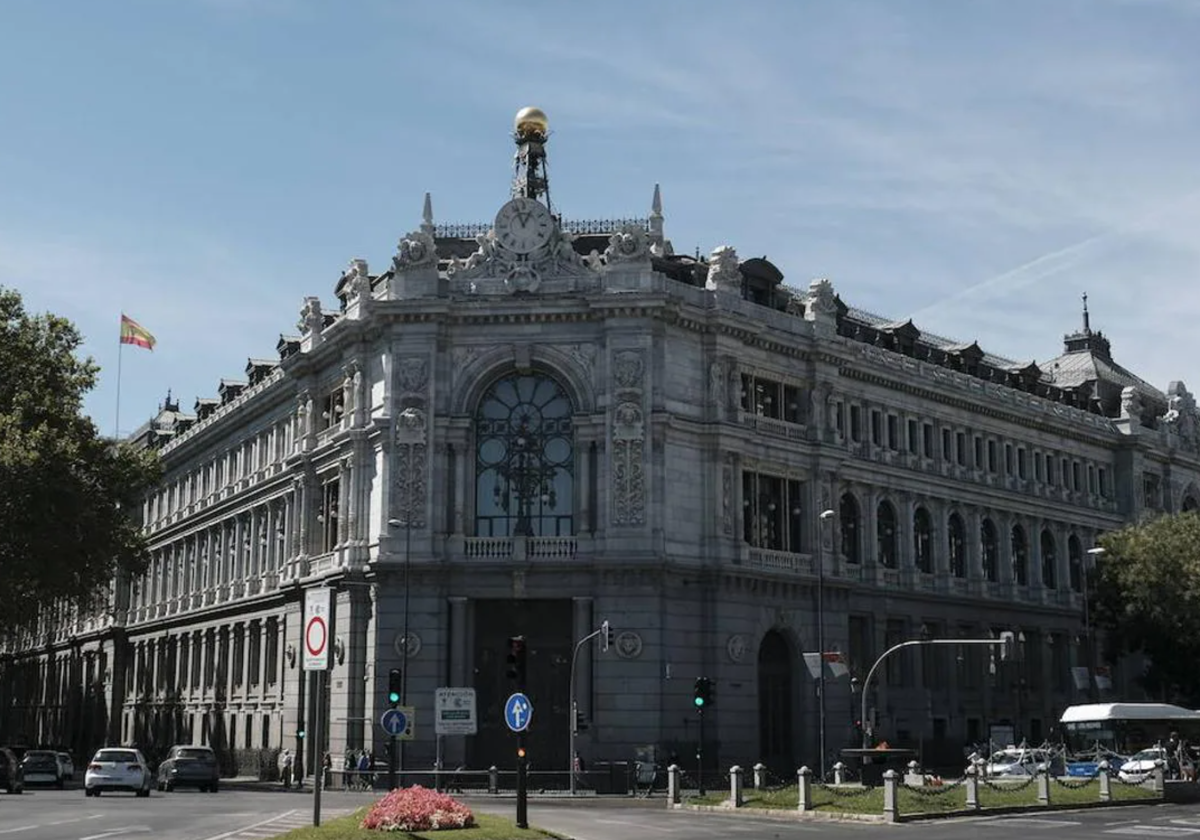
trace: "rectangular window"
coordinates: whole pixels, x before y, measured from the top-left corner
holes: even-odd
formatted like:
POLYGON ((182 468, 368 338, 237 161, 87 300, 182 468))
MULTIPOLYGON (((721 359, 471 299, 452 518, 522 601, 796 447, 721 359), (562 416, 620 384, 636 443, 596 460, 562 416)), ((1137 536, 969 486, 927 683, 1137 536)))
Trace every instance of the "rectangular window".
POLYGON ((1054 460, 1052 455, 1047 454, 1044 456, 1045 466, 1046 483, 1052 487, 1056 485, 1054 470, 1054 460))
POLYGON ((843 402, 838 401, 835 406, 835 421, 836 427, 839 437, 844 436, 845 432, 845 419, 844 415, 845 406, 843 402))
POLYGON ((997 445, 995 440, 988 440, 987 445, 987 468, 990 473, 996 473, 997 469, 997 445))
POLYGON ((1005 446, 1005 476, 1011 476, 1014 474, 1014 454, 1012 444, 1006 443, 1005 446))
POLYGON ((1076 461, 1072 461, 1072 489, 1077 492, 1083 489, 1081 478, 1080 462, 1076 461))
POLYGON ((1070 471, 1068 458, 1060 458, 1060 470, 1061 482, 1064 488, 1065 489, 1069 490, 1073 489, 1070 482, 1070 471))
POLYGON ((1108 475, 1106 468, 1100 467, 1098 471, 1098 482, 1100 495, 1104 498, 1109 498, 1108 475))
POLYGON ((1095 465, 1089 463, 1087 467, 1087 474, 1088 492, 1093 495, 1097 493, 1096 476, 1096 470, 1095 465))
POLYGON ((317 517, 320 529, 321 549, 322 553, 332 552, 336 547, 338 539, 338 527, 340 484, 339 480, 335 478, 325 483, 322 489, 322 504, 317 517))
POLYGON ((805 404, 802 400, 800 390, 793 386, 784 386, 784 403, 783 408, 784 418, 788 423, 798 424, 802 422, 803 414, 802 406, 805 404))
POLYGON ((861 442, 862 438, 862 428, 861 407, 858 405, 851 405, 850 410, 850 430, 851 440, 855 442, 861 442))
POLYGON ((1034 468, 1034 478, 1038 483, 1042 482, 1042 466, 1043 460, 1040 455, 1040 453, 1032 453, 1032 461, 1034 468))
POLYGON ((1027 478, 1027 452, 1023 447, 1017 449, 1017 473, 1019 478, 1023 480, 1027 478))
POLYGON ((899 439, 899 420, 895 415, 889 414, 887 417, 887 446, 892 451, 899 451, 900 446, 899 439))
POLYGON ((955 437, 956 449, 956 458, 957 464, 961 467, 967 466, 967 457, 966 438, 965 433, 960 431, 956 433, 955 437))
POLYGON ((908 451, 912 454, 918 454, 919 446, 918 425, 917 421, 910 418, 907 422, 907 437, 908 451))
POLYGON ((881 413, 877 410, 872 410, 871 415, 871 443, 875 446, 882 446, 882 418, 881 413))
POLYGON ((922 453, 924 457, 932 459, 934 456, 934 431, 932 423, 923 423, 923 444, 922 453))
POLYGON ((949 462, 953 461, 953 456, 952 435, 950 429, 942 429, 942 460, 949 462))
POLYGON ((975 435, 973 442, 974 456, 974 460, 972 465, 975 469, 979 470, 983 469, 984 462, 983 449, 983 441, 981 437, 975 435))

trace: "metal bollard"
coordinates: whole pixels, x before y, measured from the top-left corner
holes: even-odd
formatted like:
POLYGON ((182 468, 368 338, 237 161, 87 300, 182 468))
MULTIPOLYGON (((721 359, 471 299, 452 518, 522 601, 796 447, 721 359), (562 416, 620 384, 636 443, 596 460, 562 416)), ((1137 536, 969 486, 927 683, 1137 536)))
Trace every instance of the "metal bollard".
POLYGON ((1037 777, 1037 798, 1039 805, 1046 806, 1051 804, 1049 764, 1039 764, 1036 769, 1037 777))
POLYGON ((498 778, 499 773, 498 768, 493 764, 488 770, 488 774, 489 794, 498 794, 499 783, 498 778))
POLYGON ((839 761, 833 765, 834 781, 834 785, 842 785, 846 783, 846 766, 843 762, 839 761))
POLYGON ((681 804, 681 768, 676 764, 672 764, 667 768, 668 776, 668 806, 671 807, 681 804))
POLYGON ((1110 765, 1107 760, 1103 760, 1098 764, 1099 784, 1099 797, 1100 801, 1105 802, 1111 801, 1111 778, 1109 773, 1110 765))
POLYGON ((755 790, 762 790, 766 785, 766 766, 760 762, 753 765, 754 778, 754 786, 755 790))
POLYGON ((803 812, 812 810, 811 770, 807 766, 803 766, 797 771, 798 781, 798 811, 803 812))
POLYGON ((743 769, 740 765, 735 765, 730 768, 730 800, 732 807, 737 808, 742 806, 743 802, 743 769))
POLYGON ((886 822, 893 823, 897 822, 898 812, 898 775, 894 769, 889 769, 882 774, 884 794, 883 814, 886 822))
POLYGON ((966 767, 964 775, 964 782, 966 790, 966 799, 965 806, 967 810, 979 810, 981 806, 979 799, 979 787, 978 770, 973 762, 966 767))

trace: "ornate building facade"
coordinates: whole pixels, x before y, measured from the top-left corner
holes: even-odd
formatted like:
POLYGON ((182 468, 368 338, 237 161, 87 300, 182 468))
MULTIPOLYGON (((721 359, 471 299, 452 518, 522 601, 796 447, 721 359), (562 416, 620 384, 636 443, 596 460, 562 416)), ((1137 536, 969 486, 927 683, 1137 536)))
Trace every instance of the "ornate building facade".
POLYGON ((859 680, 887 647, 911 638, 978 638, 1016 630, 1026 655, 1004 662, 981 647, 931 646, 891 656, 869 689, 874 729, 894 744, 979 742, 1000 727, 1033 741, 1048 736, 1063 706, 1099 696, 1135 697, 1134 672, 1104 660, 1086 625, 1086 575, 1097 536, 1152 512, 1194 509, 1200 501, 1200 448, 1195 401, 1180 381, 1160 392, 1115 363, 1108 342, 1086 319, 1050 363, 1018 363, 848 306, 825 279, 795 289, 766 258, 742 260, 727 246, 702 259, 673 253, 656 187, 648 219, 568 224, 553 213, 545 180, 545 118, 522 112, 513 194, 489 226, 436 226, 428 195, 420 228, 402 238, 390 269, 376 273, 355 259, 335 287, 336 309, 306 297, 297 336, 281 336, 274 359, 254 359, 188 413, 170 398, 133 439, 160 452, 165 476, 143 510, 153 561, 141 580, 114 582, 105 613, 49 616, 37 632, 8 642, 0 663, 0 732, 5 740, 69 744, 82 753, 103 743, 209 742, 226 751, 301 747, 311 768, 315 739, 297 736, 323 707, 329 750, 385 748, 379 724, 389 669, 402 668, 407 703, 417 710, 405 765, 427 769, 435 761, 434 690, 445 685, 476 688, 479 733, 442 739, 445 765, 513 766, 514 745, 502 719, 507 638, 523 633, 529 646, 530 756, 538 769, 567 767, 574 643, 610 620, 614 644, 580 646, 575 697, 587 728, 575 742, 586 759, 628 759, 640 748, 692 756, 699 731, 691 693, 696 676, 713 678, 717 700, 706 716, 706 751, 722 765, 763 761, 783 774, 817 761, 819 686, 804 659, 826 642, 825 723, 830 753, 856 739, 859 680), (300 662, 303 593, 312 586, 332 589, 332 667, 321 696, 313 696, 300 662))

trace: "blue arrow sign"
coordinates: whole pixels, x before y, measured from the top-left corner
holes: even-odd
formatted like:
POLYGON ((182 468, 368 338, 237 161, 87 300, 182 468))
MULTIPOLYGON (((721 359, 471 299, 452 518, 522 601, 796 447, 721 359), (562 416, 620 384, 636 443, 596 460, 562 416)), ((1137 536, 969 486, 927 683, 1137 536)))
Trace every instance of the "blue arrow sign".
POLYGON ((390 735, 394 737, 401 735, 406 731, 408 725, 408 721, 404 712, 399 709, 393 708, 385 711, 382 716, 380 722, 383 729, 390 735))
POLYGON ((528 698, 522 693, 518 692, 511 695, 506 702, 504 712, 505 721, 509 729, 515 732, 521 732, 527 729, 530 723, 533 711, 532 705, 528 698))

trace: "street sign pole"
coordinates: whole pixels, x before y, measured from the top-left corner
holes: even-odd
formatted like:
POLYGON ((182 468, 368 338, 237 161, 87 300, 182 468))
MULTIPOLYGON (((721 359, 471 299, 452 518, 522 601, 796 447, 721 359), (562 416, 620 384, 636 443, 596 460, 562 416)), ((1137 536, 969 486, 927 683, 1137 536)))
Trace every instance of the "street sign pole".
POLYGON ((704 771, 703 756, 704 734, 704 709, 702 705, 698 708, 699 722, 699 736, 696 756, 698 767, 698 789, 699 795, 703 797, 706 793, 703 773, 704 771))
POLYGON ((388 784, 389 790, 395 790, 397 786, 397 763, 398 739, 393 734, 389 739, 388 762, 388 784))
POLYGON ((302 649, 303 653, 303 672, 313 676, 308 682, 314 712, 312 738, 299 745, 302 751, 311 750, 312 758, 310 764, 314 777, 313 804, 313 826, 319 826, 321 815, 321 784, 324 773, 323 751, 325 742, 324 723, 325 692, 322 675, 330 666, 329 647, 330 629, 332 625, 331 590, 325 586, 305 590, 302 649))
POLYGON ((323 710, 325 693, 323 683, 324 671, 318 670, 313 673, 313 680, 315 684, 314 694, 316 701, 314 728, 314 752, 313 769, 314 773, 313 798, 313 826, 318 827, 321 823, 321 793, 325 767, 323 758, 324 730, 325 723, 323 710))
POLYGON ((516 826, 522 829, 528 829, 527 806, 527 765, 524 744, 524 731, 517 732, 518 756, 517 779, 516 826))

